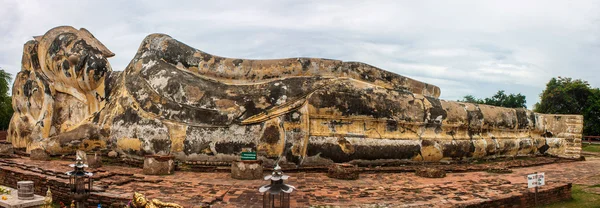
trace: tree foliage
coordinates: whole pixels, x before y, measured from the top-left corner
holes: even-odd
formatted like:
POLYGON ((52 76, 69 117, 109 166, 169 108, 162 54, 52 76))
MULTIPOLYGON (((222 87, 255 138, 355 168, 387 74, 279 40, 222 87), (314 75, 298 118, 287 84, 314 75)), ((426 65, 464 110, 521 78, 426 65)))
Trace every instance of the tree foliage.
POLYGON ((9 89, 10 89, 9 85, 10 85, 12 79, 11 74, 5 71, 1 68, 0 69, 0 130, 4 130, 8 129, 8 126, 13 113, 11 98, 8 93, 9 89))
POLYGON ((579 114, 584 116, 584 135, 600 135, 600 89, 591 87, 587 81, 576 79, 559 77, 557 78, 553 78, 547 83, 546 88, 540 95, 540 102, 535 104, 534 107, 534 112, 553 114, 579 114))
POLYGON ((526 97, 520 93, 516 94, 511 94, 513 93, 507 95, 504 90, 499 90, 496 94, 489 98, 478 99, 471 95, 464 96, 463 100, 458 100, 459 102, 463 102, 481 104, 491 105, 503 107, 514 108, 526 108, 526 97))

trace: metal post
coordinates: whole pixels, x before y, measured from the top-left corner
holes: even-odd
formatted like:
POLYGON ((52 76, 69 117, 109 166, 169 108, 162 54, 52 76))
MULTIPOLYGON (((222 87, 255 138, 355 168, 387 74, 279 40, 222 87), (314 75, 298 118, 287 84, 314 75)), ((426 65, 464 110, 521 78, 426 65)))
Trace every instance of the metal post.
POLYGON ((538 200, 537 198, 538 192, 538 172, 535 172, 535 176, 536 174, 535 179, 535 205, 537 208, 538 204, 538 200))

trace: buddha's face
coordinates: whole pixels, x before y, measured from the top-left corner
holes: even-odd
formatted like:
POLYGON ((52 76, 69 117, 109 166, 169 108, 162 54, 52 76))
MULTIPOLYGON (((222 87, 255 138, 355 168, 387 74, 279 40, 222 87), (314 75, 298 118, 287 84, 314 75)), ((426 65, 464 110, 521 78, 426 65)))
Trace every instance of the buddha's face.
POLYGON ((107 58, 114 55, 93 36, 87 30, 83 29, 77 30, 70 27, 60 27, 52 30, 40 38, 38 53, 42 60, 41 67, 50 80, 62 82, 66 85, 75 87, 84 90, 91 90, 96 88, 103 82, 107 72, 112 70, 107 58))
POLYGON ((134 202, 135 207, 143 207, 148 203, 147 200, 142 194, 135 192, 134 195, 133 204, 134 202))

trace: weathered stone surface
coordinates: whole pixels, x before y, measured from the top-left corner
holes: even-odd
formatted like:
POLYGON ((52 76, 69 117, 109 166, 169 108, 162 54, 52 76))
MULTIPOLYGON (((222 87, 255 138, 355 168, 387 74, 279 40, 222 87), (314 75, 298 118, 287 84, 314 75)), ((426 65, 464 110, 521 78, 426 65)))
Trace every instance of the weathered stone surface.
POLYGON ((169 175, 174 173, 175 164, 172 156, 149 155, 145 157, 143 168, 143 174, 150 175, 169 175))
POLYGON ((328 169, 327 176, 331 178, 341 179, 346 180, 357 180, 359 177, 360 170, 357 166, 349 164, 333 164, 328 167, 328 169))
POLYGON ((4 142, 0 142, 0 157, 9 157, 13 155, 14 154, 14 150, 12 144, 10 143, 4 142))
POLYGON ((443 178, 447 175, 446 174, 445 170, 440 169, 436 168, 424 167, 425 168, 416 169, 415 173, 417 176, 429 178, 443 178))
POLYGON ((40 160, 45 161, 50 160, 50 158, 46 151, 45 151, 42 149, 33 149, 35 150, 31 150, 30 157, 31 160, 40 160))
POLYGON ((262 179, 264 175, 263 174, 263 167, 260 161, 233 161, 231 167, 231 177, 235 179, 245 180, 249 180, 262 179))
POLYGON ((499 168, 491 168, 487 170, 486 171, 486 172, 493 173, 497 173, 501 174, 512 173, 513 171, 511 169, 502 167, 497 167, 499 168))
POLYGON ((164 34, 152 34, 145 38, 132 61, 122 72, 113 72, 107 58, 115 55, 85 29, 78 30, 68 26, 55 28, 25 44, 21 71, 17 76, 12 91, 15 113, 10 124, 8 138, 15 147, 26 148, 28 152, 41 147, 51 154, 68 154, 77 150, 92 151, 108 148, 118 152, 120 156, 137 159, 154 154, 175 156, 178 160, 232 162, 244 148, 250 148, 259 152, 259 159, 269 163, 280 157, 282 162, 309 165, 320 165, 349 162, 370 164, 382 162, 417 161, 458 161, 482 158, 547 155, 569 158, 580 158, 583 119, 582 115, 554 115, 540 114, 524 109, 514 109, 449 101, 437 99, 441 92, 438 87, 399 75, 362 63, 314 58, 296 58, 273 60, 251 60, 219 57, 190 47, 164 34))

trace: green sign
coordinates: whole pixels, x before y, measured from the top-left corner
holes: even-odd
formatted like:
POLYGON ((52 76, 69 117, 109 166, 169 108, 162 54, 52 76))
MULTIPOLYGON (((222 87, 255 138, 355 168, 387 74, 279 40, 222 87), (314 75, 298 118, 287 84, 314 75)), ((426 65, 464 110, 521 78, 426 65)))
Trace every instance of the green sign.
POLYGON ((257 156, 256 152, 242 152, 241 155, 241 160, 257 160, 257 156))

